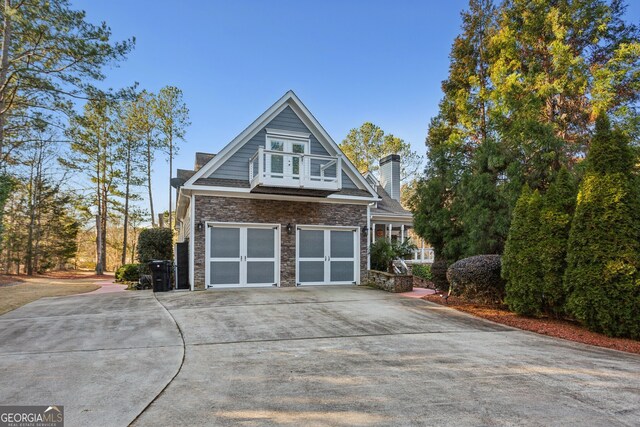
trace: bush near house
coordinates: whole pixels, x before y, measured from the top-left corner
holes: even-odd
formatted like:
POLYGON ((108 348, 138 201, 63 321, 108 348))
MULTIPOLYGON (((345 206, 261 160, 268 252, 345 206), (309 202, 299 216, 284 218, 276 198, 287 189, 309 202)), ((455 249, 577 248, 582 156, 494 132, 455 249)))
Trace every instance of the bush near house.
POLYGON ((413 264, 412 268, 411 269, 412 275, 428 281, 432 280, 431 266, 426 264, 413 264))
POLYGON ((634 158, 624 134, 618 130, 612 131, 607 117, 601 116, 596 123, 596 131, 586 160, 587 168, 585 177, 579 189, 575 214, 572 222, 567 253, 567 267, 564 279, 568 297, 567 308, 570 314, 590 329, 611 336, 626 336, 640 339, 640 197, 637 184, 637 177, 633 176, 634 158))
POLYGON ((115 275, 116 282, 137 282, 140 277, 140 264, 125 264, 120 267, 116 270, 115 275))
POLYGON ((137 252, 137 256, 140 263, 145 264, 153 260, 173 260, 173 234, 171 229, 167 228, 149 228, 141 231, 138 238, 137 252))
POLYGON ((479 255, 463 259, 456 262, 449 267, 447 271, 447 278, 453 293, 462 297, 479 301, 494 303, 501 302, 504 295, 505 284, 501 277, 501 255, 479 255))
POLYGON ((430 269, 431 271, 431 279, 436 289, 442 292, 447 292, 449 289, 449 282, 447 278, 447 270, 449 266, 448 262, 444 259, 436 259, 432 264, 430 269))
POLYGON ((141 231, 138 237, 137 252, 137 257, 140 264, 140 274, 149 274, 150 272, 147 263, 153 260, 173 260, 173 234, 171 229, 167 228, 149 228, 141 231))
POLYGON ((386 239, 379 239, 372 243, 369 250, 370 251, 371 269, 384 272, 393 272, 392 264, 394 260, 398 258, 403 259, 411 254, 416 247, 408 240, 402 243, 390 242, 386 239))

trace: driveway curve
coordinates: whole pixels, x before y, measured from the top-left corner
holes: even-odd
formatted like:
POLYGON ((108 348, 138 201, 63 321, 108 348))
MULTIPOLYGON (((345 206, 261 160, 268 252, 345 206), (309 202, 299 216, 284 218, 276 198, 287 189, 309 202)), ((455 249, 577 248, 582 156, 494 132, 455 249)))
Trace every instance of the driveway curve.
POLYGON ((318 287, 291 289, 255 289, 159 294, 158 298, 180 325, 186 346, 183 366, 177 376, 133 424, 141 426, 172 425, 321 425, 343 426, 362 425, 530 425, 631 426, 640 418, 640 357, 633 355, 542 336, 487 322, 441 306, 365 288, 345 287, 318 287))
POLYGON ((176 325, 168 312, 159 304, 151 291, 79 295, 40 299, 8 313, 0 317, 0 405, 65 405, 65 426, 127 426, 162 391, 178 371, 184 355, 182 338, 176 325))

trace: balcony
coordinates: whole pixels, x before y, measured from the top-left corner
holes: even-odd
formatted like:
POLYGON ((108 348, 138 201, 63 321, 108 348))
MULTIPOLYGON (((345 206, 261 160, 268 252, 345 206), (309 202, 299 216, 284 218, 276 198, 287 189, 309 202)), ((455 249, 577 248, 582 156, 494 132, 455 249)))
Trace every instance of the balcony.
POLYGON ((341 190, 341 181, 342 171, 341 158, 337 156, 329 156, 287 152, 283 151, 269 150, 260 147, 256 153, 249 159, 249 178, 251 190, 261 187, 274 187, 316 190, 322 190, 326 192, 335 192, 341 190))

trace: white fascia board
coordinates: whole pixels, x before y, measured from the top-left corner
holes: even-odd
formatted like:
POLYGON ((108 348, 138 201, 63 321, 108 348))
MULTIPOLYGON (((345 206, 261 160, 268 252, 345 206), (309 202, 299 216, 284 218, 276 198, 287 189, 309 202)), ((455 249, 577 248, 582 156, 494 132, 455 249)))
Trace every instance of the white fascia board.
POLYGON ((190 179, 185 182, 185 187, 193 184, 196 180, 205 176, 209 176, 217 167, 223 163, 247 141, 251 138, 267 123, 274 117, 286 108, 287 100, 291 98, 293 91, 289 91, 285 94, 227 145, 212 159, 193 175, 190 179))

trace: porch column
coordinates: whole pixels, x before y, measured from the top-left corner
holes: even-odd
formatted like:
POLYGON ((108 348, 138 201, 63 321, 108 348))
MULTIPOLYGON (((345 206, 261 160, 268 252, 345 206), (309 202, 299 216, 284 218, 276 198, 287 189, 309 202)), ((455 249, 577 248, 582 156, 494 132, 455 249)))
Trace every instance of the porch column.
POLYGON ((375 237, 376 229, 376 223, 372 223, 370 232, 371 236, 371 243, 375 243, 375 241, 376 235, 375 237))
POLYGON ((388 238, 389 242, 391 241, 392 233, 392 224, 388 224, 388 238))
POLYGON ((403 223, 401 226, 401 238, 400 242, 403 243, 404 243, 405 239, 405 226, 403 223))

